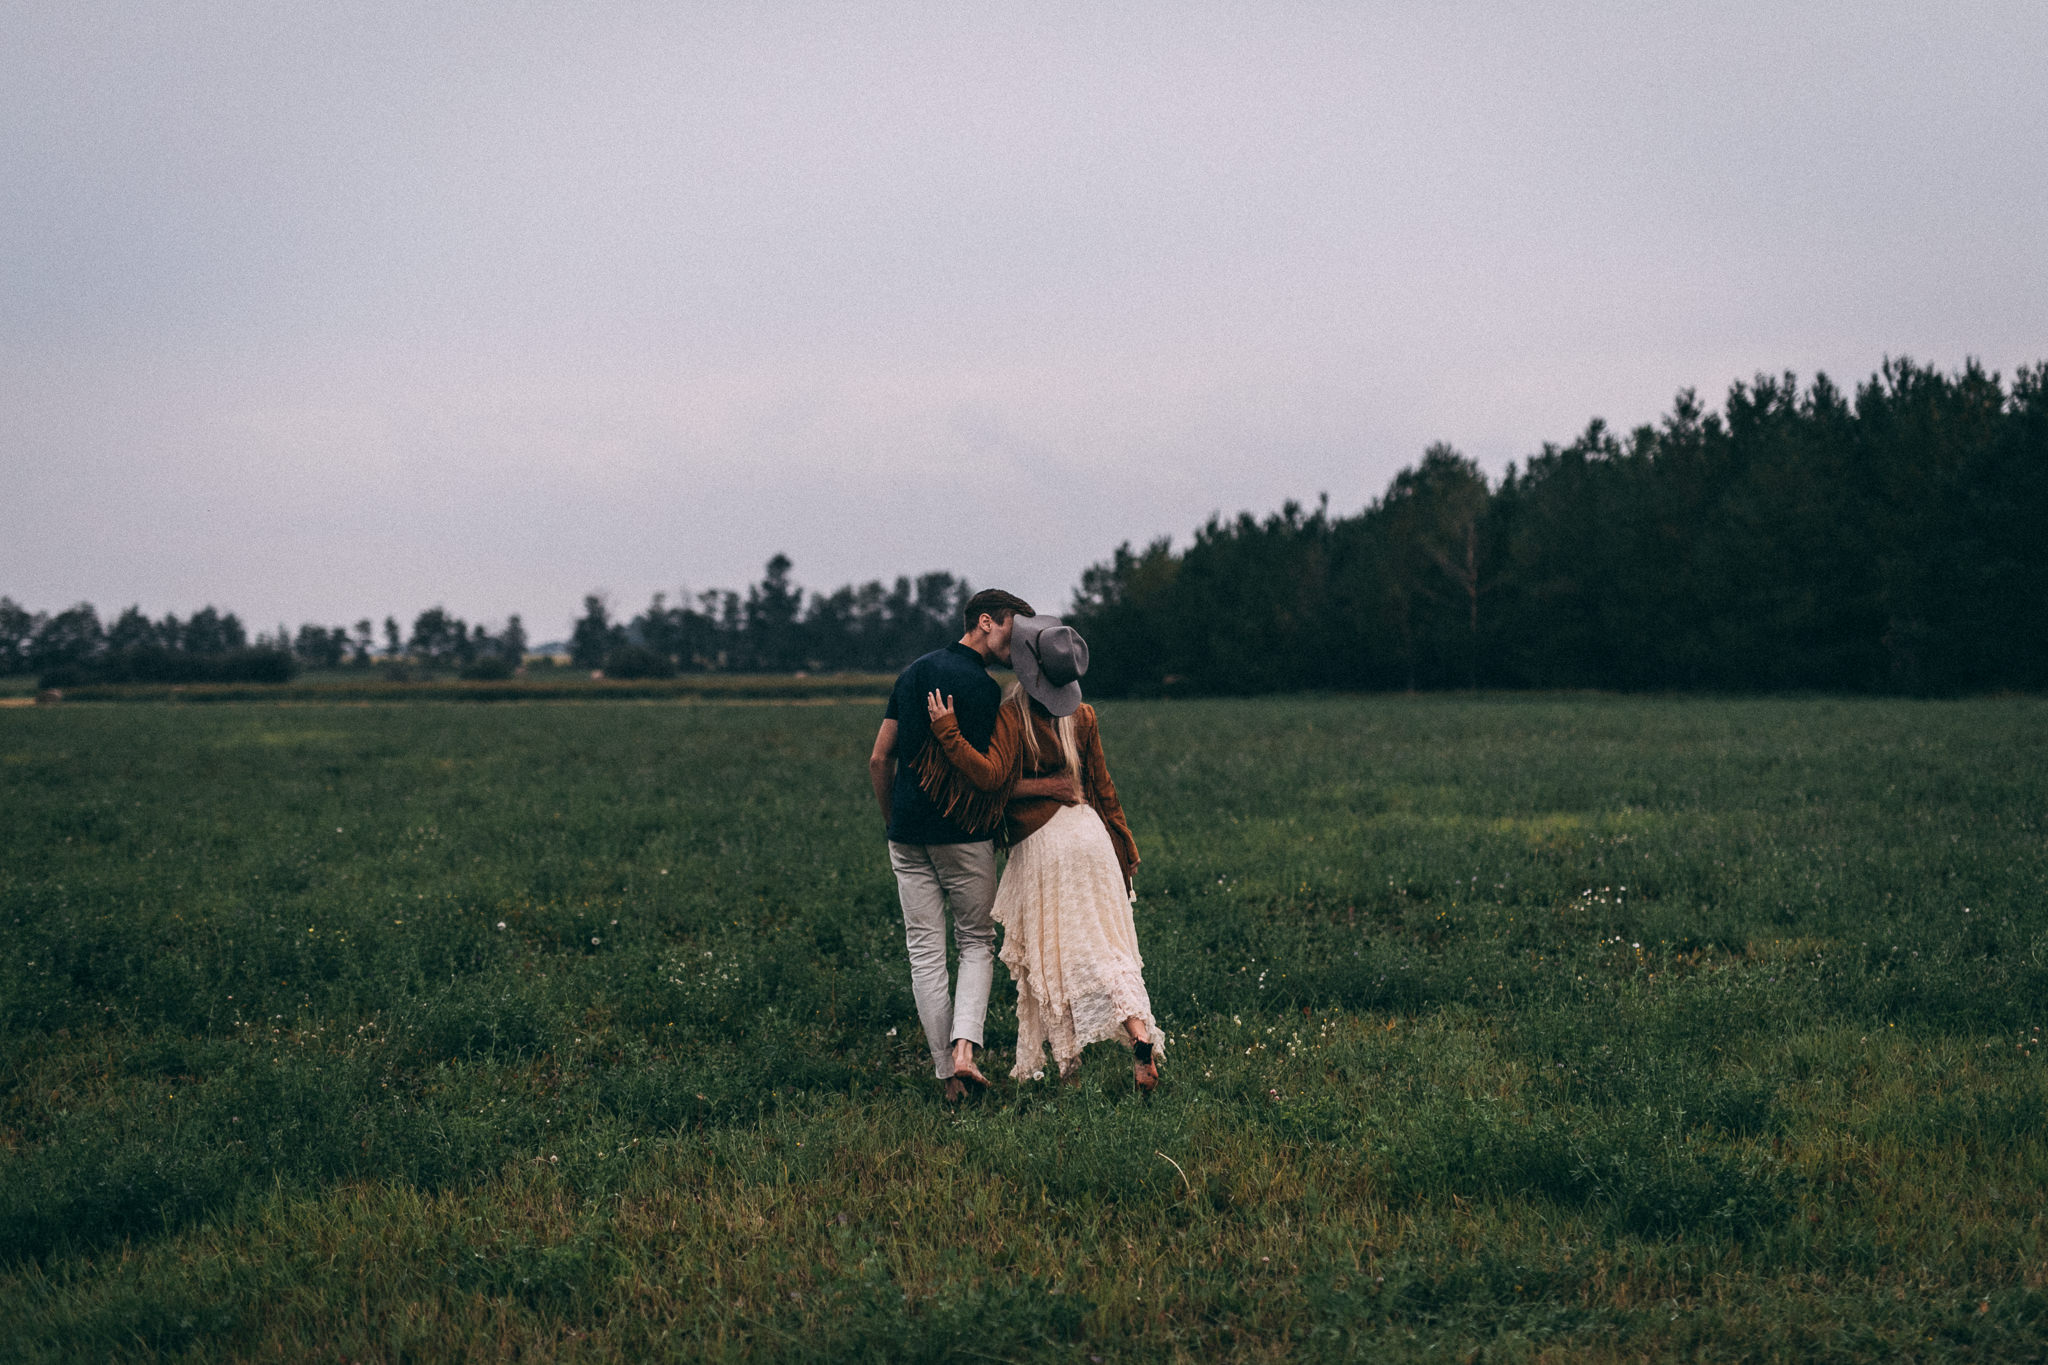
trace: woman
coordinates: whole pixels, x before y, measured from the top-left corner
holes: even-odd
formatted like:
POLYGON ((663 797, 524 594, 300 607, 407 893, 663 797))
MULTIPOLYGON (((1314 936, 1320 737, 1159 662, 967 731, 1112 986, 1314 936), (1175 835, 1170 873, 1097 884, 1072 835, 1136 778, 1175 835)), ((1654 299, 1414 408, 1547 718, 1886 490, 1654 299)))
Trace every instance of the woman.
POLYGON ((962 738, 949 698, 933 692, 928 699, 933 738, 946 761, 980 792, 1005 800, 1001 841, 1010 849, 992 914, 1006 929, 1000 957, 1017 984, 1019 1033, 1014 1079, 1042 1073, 1043 1047, 1049 1042, 1062 1080, 1075 1080, 1083 1047, 1113 1038, 1133 1048, 1135 1083, 1148 1092, 1158 1083, 1158 1056, 1167 1041, 1153 1019, 1135 933, 1132 873, 1140 860, 1104 761, 1095 712, 1081 702, 1079 678, 1087 669, 1087 646, 1078 633, 1051 616, 1016 618, 1010 657, 1018 678, 1007 690, 986 755, 962 738), (1050 797, 1011 797, 1017 781, 1060 774, 1078 779, 1081 802, 1071 805, 1050 797))

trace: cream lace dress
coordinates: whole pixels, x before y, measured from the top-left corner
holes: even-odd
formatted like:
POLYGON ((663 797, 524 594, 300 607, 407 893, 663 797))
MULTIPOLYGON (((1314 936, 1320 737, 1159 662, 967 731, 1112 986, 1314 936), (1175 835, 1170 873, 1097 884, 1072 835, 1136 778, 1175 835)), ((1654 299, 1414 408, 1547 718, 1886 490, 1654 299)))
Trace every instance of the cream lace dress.
POLYGON ((1043 1074, 1043 1047, 1049 1043, 1060 1073, 1072 1072, 1087 1044, 1112 1039, 1131 1044, 1124 1022, 1133 1016, 1144 1020, 1155 1048, 1164 1048, 1165 1037, 1156 1027, 1143 977, 1130 897, 1108 831, 1092 805, 1062 806, 1049 822, 1012 848, 998 888, 993 914, 1006 933, 999 956, 1017 984, 1018 1043, 1013 1078, 1024 1079, 1043 1074))
MULTIPOLYGON (((1098 721, 1086 704, 1076 713, 1077 748, 1086 803, 1069 807, 1045 797, 1007 801, 1003 822, 1009 853, 992 912, 1005 931, 999 956, 1017 984, 1019 1032, 1014 1078, 1042 1076, 1047 1043, 1061 1074, 1072 1072, 1087 1044, 1114 1039, 1129 1047, 1126 1019, 1141 1018, 1157 1052, 1168 1041, 1154 1019, 1144 980, 1126 874, 1137 855, 1101 750, 1098 721)), ((1038 726, 1041 753, 1060 754, 1050 719, 1034 712, 1028 721, 1013 703, 1005 701, 985 755, 967 743, 950 713, 933 722, 933 753, 921 762, 921 781, 964 811, 974 806, 969 790, 988 794, 994 804, 1004 802, 1025 770, 1023 724, 1038 726), (948 768, 965 786, 940 770, 948 768)), ((1065 770, 1064 756, 1029 775, 1065 770)))

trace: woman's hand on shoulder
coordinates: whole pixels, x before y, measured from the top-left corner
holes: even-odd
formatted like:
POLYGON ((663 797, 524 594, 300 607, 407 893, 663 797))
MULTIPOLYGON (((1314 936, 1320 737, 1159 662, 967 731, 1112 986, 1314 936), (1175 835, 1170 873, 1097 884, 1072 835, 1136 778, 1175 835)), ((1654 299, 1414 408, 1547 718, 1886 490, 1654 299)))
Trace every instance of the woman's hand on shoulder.
POLYGON ((951 695, 943 695, 939 690, 933 690, 928 694, 927 701, 928 715, 931 722, 936 723, 941 717, 955 715, 951 695))

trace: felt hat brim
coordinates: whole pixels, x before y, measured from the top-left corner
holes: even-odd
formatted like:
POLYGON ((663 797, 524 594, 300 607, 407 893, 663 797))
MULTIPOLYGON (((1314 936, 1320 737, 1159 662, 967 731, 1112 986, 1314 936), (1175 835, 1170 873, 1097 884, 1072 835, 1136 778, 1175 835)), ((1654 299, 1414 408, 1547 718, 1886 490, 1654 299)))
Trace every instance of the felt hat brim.
POLYGON ((1052 616, 1015 617, 1011 642, 1011 664, 1025 692, 1055 717, 1071 716, 1081 705, 1082 695, 1079 679, 1088 669, 1088 647, 1077 631, 1052 616))

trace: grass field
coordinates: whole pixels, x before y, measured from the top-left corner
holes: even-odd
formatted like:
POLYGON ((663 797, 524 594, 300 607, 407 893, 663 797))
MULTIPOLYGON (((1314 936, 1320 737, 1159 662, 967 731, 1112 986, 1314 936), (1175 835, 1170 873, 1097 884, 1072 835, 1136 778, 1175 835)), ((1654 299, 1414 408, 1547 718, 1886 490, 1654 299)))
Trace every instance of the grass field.
MULTIPOLYGON (((393 1360, 2042 1359, 2048 1352, 2048 842, 2048 706, 2040 702, 1704 701, 1479 697, 1108 704, 1104 740, 1144 855, 1137 917, 1155 1006, 1172 1039, 1158 1096, 1135 1097, 1122 1054, 1102 1048, 1078 1089, 1011 1084, 955 1113, 939 1105, 909 997, 899 916, 862 764, 878 717, 873 705, 69 706, 0 710, 0 1359, 393 1360)), ((991 1037, 1014 1034, 1000 975, 991 1037)))

